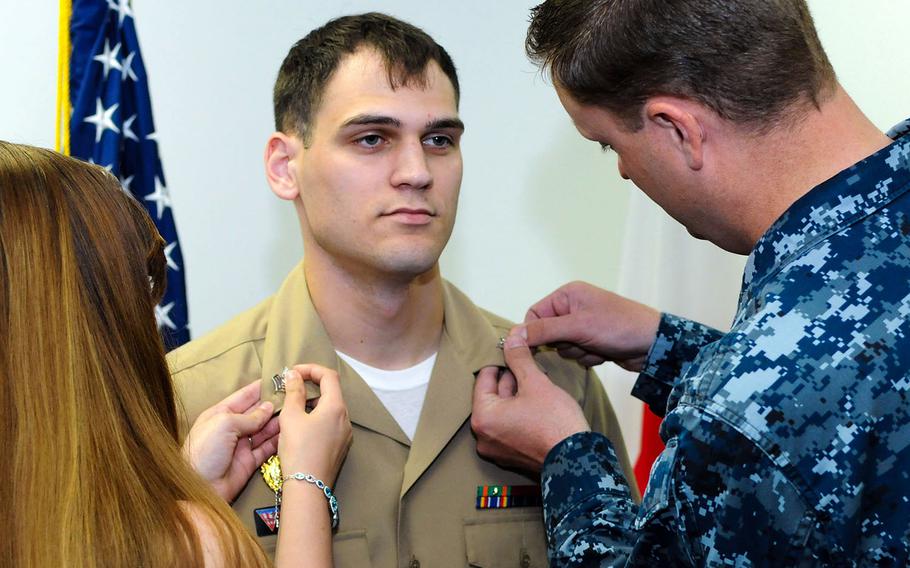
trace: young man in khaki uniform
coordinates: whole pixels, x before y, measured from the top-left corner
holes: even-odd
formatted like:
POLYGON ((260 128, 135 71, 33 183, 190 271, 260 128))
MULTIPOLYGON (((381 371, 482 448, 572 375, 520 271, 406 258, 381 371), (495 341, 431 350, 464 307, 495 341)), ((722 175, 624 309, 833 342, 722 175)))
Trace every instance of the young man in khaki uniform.
MULTIPOLYGON (((269 139, 264 163, 273 193, 295 204, 303 236, 305 260, 290 273, 277 294, 211 333, 171 353, 169 359, 188 425, 207 407, 252 380, 262 381, 261 397, 280 410, 283 398, 271 378, 285 366, 313 362, 338 370, 355 438, 334 489, 340 504, 340 523, 333 542, 337 566, 546 566, 546 546, 536 478, 500 468, 478 457, 469 422, 474 375, 484 367, 504 365, 498 342, 513 324, 480 309, 441 276, 437 262, 453 228, 462 173, 457 75, 448 53, 421 30, 386 15, 368 14, 332 20, 297 43, 285 59, 275 86, 276 132, 269 139)), ((620 449, 624 447, 615 417, 597 376, 547 350, 536 356, 551 378, 580 403, 593 430, 605 433, 620 449)), ((232 507, 269 553, 275 551, 274 493, 259 475, 254 476, 232 507)), ((623 463, 628 479, 632 479, 629 464, 623 463)))

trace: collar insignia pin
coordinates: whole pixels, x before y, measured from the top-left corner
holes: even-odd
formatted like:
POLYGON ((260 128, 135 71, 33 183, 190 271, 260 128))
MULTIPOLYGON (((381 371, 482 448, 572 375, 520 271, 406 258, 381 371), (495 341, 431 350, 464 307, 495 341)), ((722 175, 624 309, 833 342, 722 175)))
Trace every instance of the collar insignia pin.
POLYGON ((286 367, 279 373, 272 376, 272 381, 275 392, 285 392, 285 379, 286 373, 290 370, 286 367))

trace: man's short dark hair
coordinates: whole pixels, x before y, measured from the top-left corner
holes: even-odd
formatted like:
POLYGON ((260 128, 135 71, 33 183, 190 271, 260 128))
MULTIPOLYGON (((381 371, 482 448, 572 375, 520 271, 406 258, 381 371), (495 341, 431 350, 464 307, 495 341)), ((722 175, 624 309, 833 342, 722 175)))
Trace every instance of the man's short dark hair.
POLYGON ((460 93, 455 66, 447 52, 421 29, 385 14, 372 12, 359 15, 346 16, 334 19, 309 33, 292 47, 283 62, 274 87, 273 98, 276 130, 295 134, 307 140, 312 118, 328 82, 344 57, 362 48, 374 49, 382 58, 388 71, 389 83, 393 89, 405 86, 426 87, 426 70, 431 61, 435 61, 453 84, 457 104, 460 93))
POLYGON ((564 89, 579 103, 600 106, 618 115, 632 132, 642 127, 641 107, 650 96, 673 95, 690 98, 708 106, 725 119, 767 132, 800 102, 818 105, 833 92, 836 76, 819 40, 805 0, 549 0, 533 9, 526 44, 528 57, 549 71, 555 84, 564 89))

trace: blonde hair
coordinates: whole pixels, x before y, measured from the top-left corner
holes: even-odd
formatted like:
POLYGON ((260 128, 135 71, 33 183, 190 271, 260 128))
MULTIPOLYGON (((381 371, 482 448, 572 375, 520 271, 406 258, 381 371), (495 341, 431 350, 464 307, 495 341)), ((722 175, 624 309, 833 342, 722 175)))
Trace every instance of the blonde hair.
POLYGON ((115 178, 102 169, 46 150, 0 141, 0 338, 0 427, 8 439, 4 470, 8 478, 0 483, 0 517, 7 523, 0 544, 0 565, 22 566, 202 566, 203 554, 198 534, 183 504, 189 503, 212 521, 228 565, 267 566, 266 556, 230 510, 188 466, 179 452, 175 397, 153 311, 165 287, 164 243, 143 208, 121 189, 115 178))

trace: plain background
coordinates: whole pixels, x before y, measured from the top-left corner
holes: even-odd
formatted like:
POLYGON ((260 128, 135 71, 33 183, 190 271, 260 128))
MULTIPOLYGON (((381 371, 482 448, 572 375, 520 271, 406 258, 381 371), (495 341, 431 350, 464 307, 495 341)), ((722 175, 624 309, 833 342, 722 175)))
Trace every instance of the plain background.
MULTIPOLYGON (((265 140, 272 130, 271 87, 287 48, 310 30, 339 15, 373 10, 386 12, 422 27, 450 52, 458 68, 462 91, 461 116, 467 126, 462 147, 465 171, 456 230, 442 258, 443 273, 482 306, 514 320, 521 320, 528 306, 568 280, 585 280, 721 327, 727 327, 733 314, 744 260, 694 240, 616 174, 615 156, 582 139, 575 131, 548 82, 524 56, 523 43, 531 3, 470 1, 437 3, 398 0, 346 1, 134 0, 133 9, 151 89, 158 140, 184 256, 192 331, 195 338, 272 294, 303 252, 294 207, 273 197, 265 183, 262 161, 265 140)), ((907 29, 910 3, 905 0, 809 0, 819 33, 843 85, 880 128, 885 129, 910 115, 907 29)), ((53 147, 58 4, 50 0, 0 0, 0 139, 53 147)), ((607 385, 626 431, 632 457, 637 455, 637 428, 641 406, 625 396, 632 378, 604 367, 607 385)))

